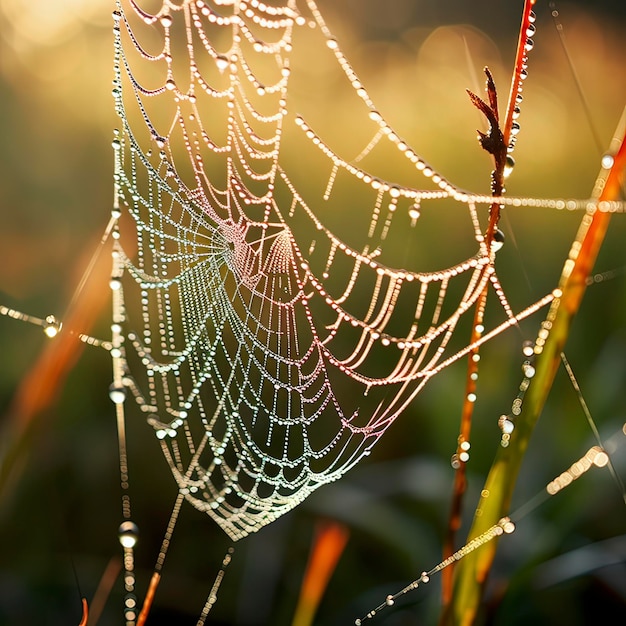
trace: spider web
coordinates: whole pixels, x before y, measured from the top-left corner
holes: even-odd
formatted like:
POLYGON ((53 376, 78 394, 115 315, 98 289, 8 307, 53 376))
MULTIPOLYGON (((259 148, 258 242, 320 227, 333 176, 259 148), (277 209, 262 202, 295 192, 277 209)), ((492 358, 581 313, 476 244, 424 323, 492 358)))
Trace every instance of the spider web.
MULTIPOLYGON (((340 49, 313 0, 263 3, 255 0, 137 2, 119 0, 115 14, 115 103, 122 124, 114 140, 116 186, 114 268, 114 397, 120 405, 128 388, 154 430, 181 494, 196 508, 209 514, 234 541, 254 532, 299 504, 319 486, 338 479, 370 450, 431 377, 475 347, 458 341, 459 328, 469 329, 474 305, 488 286, 496 293, 500 314, 477 342, 482 343, 550 301, 552 294, 517 314, 509 306, 494 269, 496 246, 485 240, 479 207, 494 198, 465 193, 436 172, 386 123, 340 49), (358 105, 354 123, 366 137, 354 156, 334 138, 322 138, 304 115, 299 114, 289 85, 296 79, 299 39, 319 38, 319 54, 331 59, 358 105), (424 248, 419 226, 426 211, 448 212, 439 216, 465 230, 472 249, 466 254, 440 246, 452 261, 437 270, 410 269, 399 261, 399 241, 424 248), (309 175, 319 164, 331 174, 322 184, 309 175), (385 171, 399 172, 406 184, 385 178, 385 171)), ((502 198, 502 203, 532 204, 536 201, 502 198)))

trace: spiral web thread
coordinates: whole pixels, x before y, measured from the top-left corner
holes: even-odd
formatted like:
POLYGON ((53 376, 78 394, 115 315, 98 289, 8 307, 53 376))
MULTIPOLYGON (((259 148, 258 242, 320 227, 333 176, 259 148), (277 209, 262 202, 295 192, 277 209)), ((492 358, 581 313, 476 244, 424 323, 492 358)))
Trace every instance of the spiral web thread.
MULTIPOLYGON (((155 432, 182 496, 198 509, 209 514, 234 541, 254 532, 299 504, 319 486, 338 479, 368 452, 432 376, 482 343, 551 301, 552 293, 517 314, 510 308, 494 268, 496 246, 485 241, 480 207, 494 198, 466 193, 437 173, 395 133, 376 108, 337 44, 313 0, 264 3, 254 0, 119 1, 115 13, 115 57, 114 97, 122 125, 115 137, 114 263, 113 394, 120 410, 129 389, 155 432), (344 157, 315 131, 290 105, 291 56, 297 54, 299 37, 309 37, 317 32, 321 54, 331 55, 360 106, 358 124, 370 134, 357 158, 344 157), (471 255, 436 271, 413 271, 390 261, 401 237, 417 239, 424 210, 448 206, 465 211, 459 222, 475 245, 471 255), (496 293, 500 314, 470 347, 459 343, 455 333, 487 285, 496 293), (369 159, 375 170, 377 150, 425 188, 395 184, 362 168, 369 159), (325 164, 331 174, 320 190, 309 180, 305 158, 325 164), (332 203, 335 187, 348 187, 355 208, 332 203)), ((502 198, 502 204, 593 209, 587 202, 502 198)))

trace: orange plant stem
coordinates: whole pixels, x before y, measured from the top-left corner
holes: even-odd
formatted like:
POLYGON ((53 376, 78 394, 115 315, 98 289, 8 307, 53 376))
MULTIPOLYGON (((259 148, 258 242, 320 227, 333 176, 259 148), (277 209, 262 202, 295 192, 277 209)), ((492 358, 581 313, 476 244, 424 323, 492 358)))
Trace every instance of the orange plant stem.
POLYGON ((319 604, 330 579, 348 539, 348 532, 344 526, 338 523, 327 523, 318 532, 314 542, 302 585, 298 602, 292 626, 310 626, 313 622, 319 604))
MULTIPOLYGON (((467 486, 465 461, 459 460, 460 446, 463 442, 469 442, 475 402, 468 398, 475 396, 478 367, 477 362, 474 358, 479 352, 478 346, 469 355, 459 437, 457 448, 457 458, 458 464, 455 474, 452 499, 447 532, 443 548, 443 559, 450 557, 456 549, 455 541, 457 532, 460 528, 463 499, 467 486)), ((511 141, 511 133, 517 96, 520 92, 522 81, 522 72, 527 56, 526 44, 528 36, 527 32, 531 24, 531 12, 536 0, 525 0, 519 34, 514 67, 506 113, 505 121, 502 130, 503 152, 511 141)), ((488 293, 488 286, 486 286, 477 303, 469 344, 475 343, 480 337, 479 327, 482 326, 483 315, 488 293)), ((486 233, 487 247, 491 248, 500 218, 501 208, 500 203, 494 202, 490 208, 489 221, 486 233)), ((454 564, 442 571, 442 603, 444 610, 451 600, 453 589, 454 564)), ((493 194, 497 196, 502 194, 504 189, 504 156, 495 159, 496 167, 493 173, 493 194)))

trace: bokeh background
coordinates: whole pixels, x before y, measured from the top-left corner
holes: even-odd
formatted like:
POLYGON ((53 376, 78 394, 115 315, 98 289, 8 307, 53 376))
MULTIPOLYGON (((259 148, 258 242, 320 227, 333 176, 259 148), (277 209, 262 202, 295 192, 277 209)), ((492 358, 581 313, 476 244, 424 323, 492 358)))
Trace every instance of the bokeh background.
MULTIPOLYGON (((64 315, 108 221, 112 196, 112 129, 117 125, 111 94, 112 65, 111 0, 0 0, 0 303, 38 316, 64 315)), ((121 515, 115 419, 108 395, 110 364, 106 352, 90 347, 75 355, 69 373, 53 381, 54 402, 25 426, 23 411, 40 391, 46 359, 59 359, 40 329, 0 316, 0 405, 3 464, 11 463, 12 474, 0 493, 0 625, 79 623, 81 594, 91 598, 105 569, 120 553, 116 533, 121 515)), ((348 624, 439 561, 452 483, 450 456, 454 451, 463 392, 464 366, 459 362, 435 378, 363 463, 338 483, 320 489, 298 509, 238 545, 210 622, 218 624, 290 624, 313 537, 321 520, 345 523, 350 538, 318 613, 318 625, 348 624)), ((319 0, 327 20, 382 113, 427 161, 458 185, 483 193, 488 189, 491 164, 474 139, 481 120, 466 98, 465 87, 482 93, 482 67, 489 64, 505 102, 522 2, 443 0, 319 0)), ((558 3, 571 55, 590 113, 592 129, 545 2, 537 2, 537 34, 525 88, 515 172, 507 187, 510 194, 543 197, 587 197, 626 100, 626 8, 621 1, 558 3)), ((485 619, 489 624, 596 624, 626 612, 626 519, 621 491, 607 471, 596 471, 525 517, 515 534, 502 543, 490 584, 485 619)), ((617 214, 597 266, 605 278, 590 287, 566 350, 602 436, 609 438, 625 423, 626 356, 625 219, 617 214)), ((581 215, 537 209, 507 210, 502 226, 508 242, 499 257, 501 278, 516 306, 530 303, 554 287, 581 215)), ((150 624, 194 624, 229 542, 208 517, 184 508, 150 624)), ((468 517, 499 440, 497 417, 508 409, 519 385, 522 340, 533 336, 541 317, 499 337, 484 350, 473 440, 468 517)), ((516 492, 515 506, 521 506, 590 447, 594 440, 569 383, 561 374, 533 440, 516 492)), ((149 576, 175 496, 173 483, 150 430, 131 415, 129 427, 134 517, 142 530, 137 555, 141 588, 149 576)), ((435 624, 438 610, 437 580, 376 621, 388 625, 435 624)), ((105 338, 108 332, 108 283, 106 258, 79 297, 91 299, 93 326, 84 330, 105 338)), ((328 132, 351 132, 333 88, 322 83, 317 98, 319 120, 326 120, 328 132)), ((97 624, 103 626, 123 623, 119 579, 97 624)), ((613 457, 618 474, 626 475, 624 448, 613 457)), ((450 229, 442 243, 453 248, 462 234, 450 229)))

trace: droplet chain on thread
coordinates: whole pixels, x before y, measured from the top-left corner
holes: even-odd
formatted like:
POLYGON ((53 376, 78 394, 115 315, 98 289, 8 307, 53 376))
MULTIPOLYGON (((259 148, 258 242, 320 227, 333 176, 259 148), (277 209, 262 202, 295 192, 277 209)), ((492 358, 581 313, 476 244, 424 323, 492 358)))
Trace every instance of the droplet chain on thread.
MULTIPOLYGON (((610 465, 610 458, 605 449, 599 446, 592 446, 583 456, 547 485, 543 494, 539 494, 512 514, 499 520, 499 522, 469 542, 449 557, 427 572, 423 572, 420 577, 412 582, 397 593, 388 595, 383 603, 367 613, 364 617, 355 619, 354 625, 361 626, 364 621, 373 618, 385 608, 393 606, 398 598, 418 588, 420 584, 428 583, 431 576, 441 571, 455 562, 460 560, 481 546, 504 534, 512 534, 515 530, 516 524, 544 501, 546 497, 553 496, 569 486, 593 467, 603 468, 610 465)), ((483 499, 489 497, 489 493, 485 489, 482 494, 483 499)), ((621 431, 621 435, 626 435, 626 423, 621 431)), ((626 499, 622 485, 622 496, 626 499)))
POLYGON ((513 533, 515 529, 515 525, 510 518, 506 517, 477 537, 472 540, 449 557, 427 572, 422 572, 419 578, 415 580, 398 592, 387 596, 385 601, 369 612, 362 618, 358 618, 354 621, 355 626, 361 626, 364 621, 372 619, 385 608, 393 606, 398 598, 417 589, 421 584, 425 584, 429 582, 432 575, 441 571, 453 563, 461 559, 481 546, 504 533, 509 534, 513 533))

